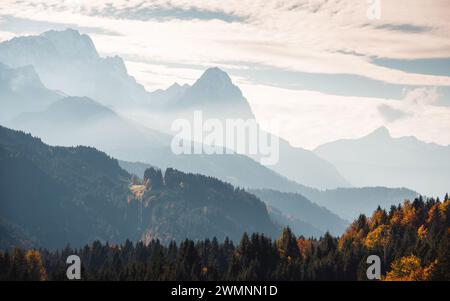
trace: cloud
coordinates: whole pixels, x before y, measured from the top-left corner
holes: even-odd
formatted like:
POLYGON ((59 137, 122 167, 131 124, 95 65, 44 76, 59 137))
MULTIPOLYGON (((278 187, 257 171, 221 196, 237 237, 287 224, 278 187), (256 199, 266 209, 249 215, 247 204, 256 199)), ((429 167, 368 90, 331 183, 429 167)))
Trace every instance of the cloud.
POLYGON ((441 96, 437 88, 438 87, 422 87, 408 90, 404 90, 403 95, 403 99, 400 101, 393 102, 389 104, 384 103, 379 105, 377 109, 386 122, 390 123, 406 117, 413 116, 419 114, 423 110, 430 106, 438 106, 441 96))
MULTIPOLYGON (((414 135, 423 140, 450 144, 450 136, 442 134, 450 132, 450 108, 439 106, 435 96, 440 87, 450 87, 450 77, 445 75, 422 74, 395 69, 374 63, 376 59, 412 60, 450 58, 450 24, 448 20, 449 0, 381 0, 381 20, 369 20, 366 15, 368 2, 361 0, 236 0, 218 1, 196 0, 156 0, 152 1, 132 0, 103 1, 55 0, 2 0, 0 15, 6 15, 50 26, 57 24, 69 24, 82 29, 96 29, 91 35, 101 55, 119 55, 124 57, 131 74, 151 89, 167 87, 175 81, 192 83, 205 66, 235 64, 239 67, 278 69, 332 76, 336 74, 357 76, 402 86, 417 86, 404 92, 403 100, 387 99, 372 97, 348 97, 310 91, 298 91, 263 85, 231 75, 241 85, 257 116, 264 119, 279 118, 283 126, 282 135, 296 145, 311 148, 336 139, 361 137, 379 126, 387 125, 393 135, 414 135), (154 19, 144 17, 153 13, 154 19)), ((2 28, 0 39, 9 38, 18 33, 11 28, 6 30, 2 28)))
POLYGON ((178 62, 197 65, 234 61, 295 71, 326 74, 353 74, 384 82, 402 85, 431 86, 450 86, 450 77, 412 73, 377 65, 372 62, 373 58, 413 59, 450 57, 450 26, 446 12, 450 9, 450 3, 445 0, 436 0, 431 3, 427 0, 401 1, 381 1, 382 14, 380 20, 369 20, 366 15, 368 4, 360 0, 274 0, 260 1, 240 0, 218 1, 194 0, 158 0, 149 2, 120 0, 112 2, 98 1, 69 1, 43 0, 27 1, 3 0, 0 13, 31 20, 70 24, 90 28, 101 28, 122 34, 118 36, 110 36, 99 33, 93 37, 100 51, 122 55, 138 55, 147 60, 159 60, 167 64, 178 62), (142 17, 154 14, 155 18, 146 18, 142 17))
POLYGON ((387 104, 382 104, 377 107, 377 108, 380 114, 384 119, 385 121, 389 123, 398 120, 407 116, 409 114, 403 111, 404 110, 396 109, 387 104))
POLYGON ((414 105, 410 102, 403 100, 385 99, 365 97, 351 97, 331 95, 313 91, 299 91, 259 85, 248 85, 242 84, 242 89, 258 119, 269 120, 276 119, 280 125, 280 134, 294 145, 312 149, 324 143, 340 139, 357 138, 364 136, 381 126, 386 126, 394 137, 409 136, 414 136, 424 141, 446 145, 450 144, 450 135, 442 134, 450 132, 450 107, 439 106, 427 104, 419 105, 414 105), (389 109, 383 111, 380 107, 389 109))
POLYGON ((411 90, 407 90, 404 92, 404 96, 403 101, 407 103, 412 106, 419 105, 436 105, 439 103, 440 97, 441 96, 438 91, 437 87, 421 87, 423 88, 418 88, 411 90))

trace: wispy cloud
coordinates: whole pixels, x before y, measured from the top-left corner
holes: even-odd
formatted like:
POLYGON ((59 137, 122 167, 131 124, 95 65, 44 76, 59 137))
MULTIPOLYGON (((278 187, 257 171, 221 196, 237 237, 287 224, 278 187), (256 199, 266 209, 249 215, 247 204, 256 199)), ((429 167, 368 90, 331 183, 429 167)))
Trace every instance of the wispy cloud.
POLYGON ((343 0, 325 1, 321 0, 247 1, 162 0, 145 2, 137 1, 22 1, 3 0, 0 13, 33 20, 75 24, 79 26, 103 28, 124 35, 115 37, 98 35, 96 39, 99 49, 105 52, 113 51, 123 54, 138 54, 148 59, 157 59, 168 62, 181 61, 194 64, 235 60, 296 71, 333 74, 354 74, 385 82, 406 85, 450 86, 450 78, 445 76, 425 75, 388 68, 372 63, 373 58, 386 58, 409 59, 450 57, 450 27, 446 13, 450 8, 450 2, 443 0, 387 1, 381 0, 382 15, 380 20, 369 20, 366 15, 368 3, 358 0, 343 0), (154 14, 155 18, 142 18, 154 14))
POLYGON ((407 136, 415 136, 424 141, 446 145, 450 145, 450 135, 446 135, 450 129, 450 107, 446 107, 422 103, 418 105, 408 97, 402 100, 384 99, 365 97, 348 97, 326 94, 314 91, 298 91, 266 86, 242 85, 245 94, 251 102, 252 108, 255 112, 257 118, 278 120, 280 125, 280 134, 294 145, 312 149, 324 143, 345 138, 356 138, 364 136, 381 126, 386 126, 394 137, 407 136))
MULTIPOLYGON (((427 110, 431 106, 435 107, 440 105, 441 95, 436 87, 423 87, 410 90, 405 90, 403 98, 401 101, 392 102, 388 104, 383 103, 378 106, 378 110, 382 117, 389 123, 394 122, 400 119, 417 115, 421 114, 423 110, 427 110)), ((440 108, 442 110, 448 111, 447 108, 440 108)), ((434 108, 438 110, 439 108, 434 108)))

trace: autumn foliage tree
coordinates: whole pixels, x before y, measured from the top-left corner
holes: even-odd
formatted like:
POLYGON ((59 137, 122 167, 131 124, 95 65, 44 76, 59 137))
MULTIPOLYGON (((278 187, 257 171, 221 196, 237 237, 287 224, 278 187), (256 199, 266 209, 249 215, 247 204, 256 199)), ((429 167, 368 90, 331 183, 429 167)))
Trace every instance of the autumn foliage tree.
POLYGON ((431 275, 433 268, 435 264, 432 263, 424 268, 421 263, 421 259, 413 255, 409 255, 411 256, 406 256, 394 261, 391 265, 391 271, 387 273, 386 277, 383 279, 386 281, 423 281, 430 280, 431 275))

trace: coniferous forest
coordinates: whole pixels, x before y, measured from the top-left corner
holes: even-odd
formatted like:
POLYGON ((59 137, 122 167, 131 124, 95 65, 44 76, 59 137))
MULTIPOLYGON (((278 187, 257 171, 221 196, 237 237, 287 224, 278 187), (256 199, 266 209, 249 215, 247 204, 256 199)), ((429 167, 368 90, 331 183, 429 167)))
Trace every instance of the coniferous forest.
POLYGON ((0 280, 67 280, 65 259, 70 255, 75 254, 81 258, 82 268, 82 280, 274 280, 367 280, 366 274, 367 266, 366 260, 369 255, 379 255, 382 263, 382 280, 393 281, 450 280, 450 254, 449 250, 450 222, 450 202, 447 194, 444 200, 418 198, 413 201, 405 201, 402 205, 394 206, 388 211, 379 208, 369 217, 362 215, 352 223, 342 236, 334 237, 327 233, 319 239, 297 237, 289 228, 285 228, 278 239, 274 241, 261 234, 244 234, 240 242, 235 243, 227 239, 220 242, 216 239, 199 241, 185 240, 178 244, 174 242, 163 245, 157 240, 152 240, 146 245, 142 242, 134 243, 128 240, 122 245, 101 244, 98 240, 80 249, 73 249, 68 246, 62 250, 50 251, 43 249, 15 249, 11 251, 0 253, 0 280))

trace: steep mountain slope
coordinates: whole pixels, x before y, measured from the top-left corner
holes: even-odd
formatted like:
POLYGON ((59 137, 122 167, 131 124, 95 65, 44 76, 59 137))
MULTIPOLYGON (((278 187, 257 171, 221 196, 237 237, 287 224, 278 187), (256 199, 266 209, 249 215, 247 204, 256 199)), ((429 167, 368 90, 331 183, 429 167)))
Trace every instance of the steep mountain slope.
POLYGON ((420 141, 413 137, 392 138, 387 128, 380 128, 369 135, 359 139, 347 140, 341 140, 320 146, 315 151, 318 155, 333 163, 343 175, 351 181, 354 185, 361 186, 373 185, 391 187, 408 187, 430 196, 442 196, 449 190, 450 176, 446 171, 450 169, 450 147, 420 141))
POLYGON ((39 139, 23 133, 0 127, 0 233, 8 233, 0 239, 0 248, 8 248, 12 246, 42 246, 51 248, 62 247, 69 243, 73 246, 79 246, 94 240, 120 242, 127 239, 136 240, 141 238, 146 241, 153 239, 167 240, 200 239, 216 237, 237 239, 245 232, 263 232, 270 236, 276 235, 279 229, 271 222, 264 204, 253 195, 210 177, 182 173, 169 168, 163 178, 162 173, 152 169, 147 169, 144 177, 146 186, 144 195, 133 195, 141 185, 129 186, 131 176, 119 166, 117 160, 111 158, 93 148, 85 147, 54 147, 46 145, 39 139))
POLYGON ((64 92, 66 95, 77 96, 87 96, 95 99, 108 106, 123 107, 129 107, 146 100, 148 94, 143 87, 136 82, 134 78, 128 75, 126 67, 122 59, 118 57, 111 57, 103 58, 99 56, 94 44, 88 35, 82 35, 76 30, 68 29, 63 31, 49 31, 37 36, 29 36, 19 37, 0 43, 0 62, 13 67, 34 66, 42 81, 46 87, 64 92))
POLYGON ((285 193, 273 190, 263 189, 260 190, 248 190, 250 192, 258 197, 267 204, 280 210, 281 213, 288 216, 307 223, 318 229, 320 229, 323 233, 327 231, 335 235, 341 235, 345 230, 349 223, 327 209, 319 206, 299 194, 291 193, 285 193))
POLYGON ((28 66, 17 68, 12 68, 0 63, 0 104, 1 108, 0 113, 0 122, 6 122, 13 118, 21 112, 41 110, 51 103, 62 97, 62 94, 55 91, 48 90, 42 83, 39 77, 32 66, 28 66))

